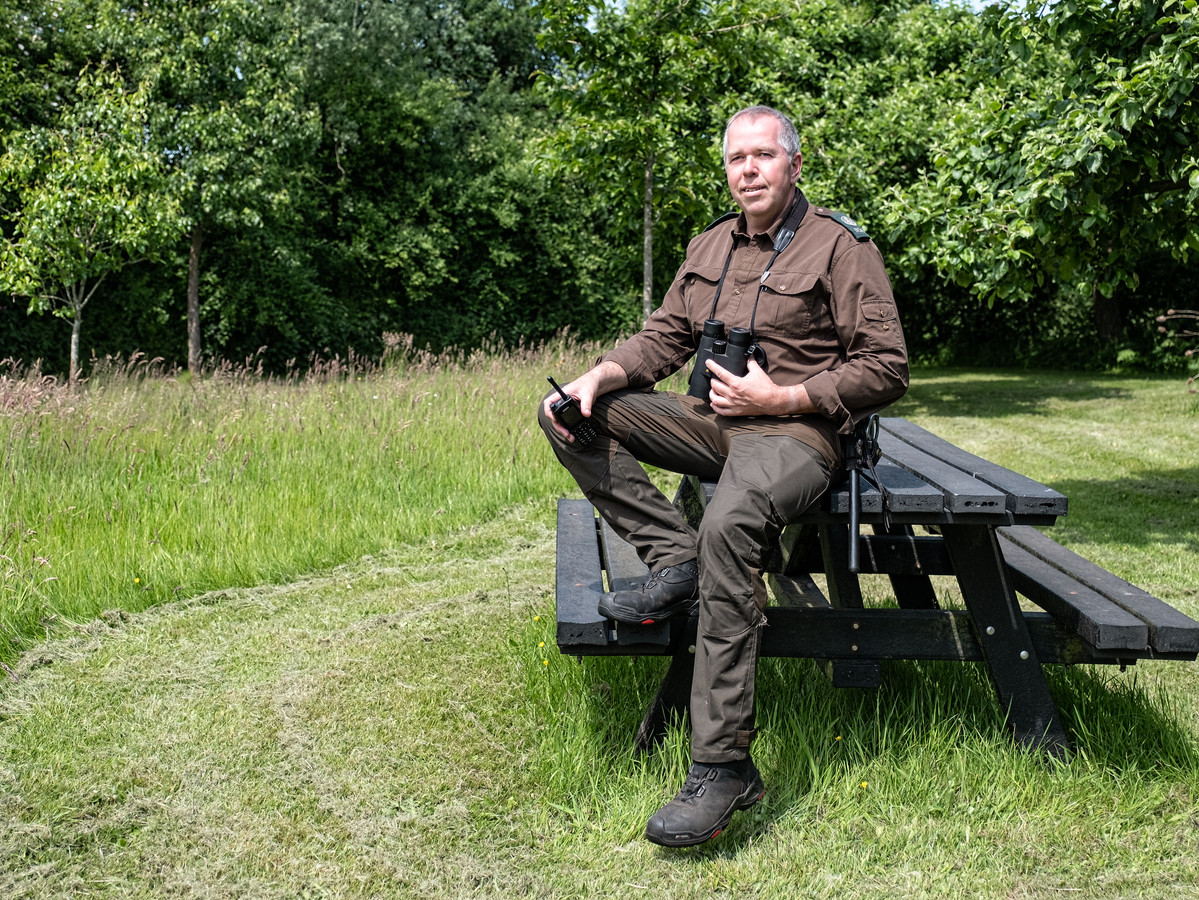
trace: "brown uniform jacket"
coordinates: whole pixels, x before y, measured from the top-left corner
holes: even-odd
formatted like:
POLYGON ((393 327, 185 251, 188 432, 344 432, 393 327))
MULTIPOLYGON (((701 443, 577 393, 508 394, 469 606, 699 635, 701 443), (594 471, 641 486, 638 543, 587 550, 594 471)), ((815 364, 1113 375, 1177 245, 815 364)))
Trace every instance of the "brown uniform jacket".
POLYGON ((907 353, 891 286, 880 253, 869 238, 860 239, 825 208, 809 206, 790 244, 773 262, 754 309, 759 283, 772 255, 774 238, 786 214, 764 235, 747 235, 744 215, 720 223, 691 239, 685 259, 663 301, 641 331, 602 358, 616 362, 628 375, 630 387, 649 387, 682 367, 694 354, 706 318, 722 319, 727 327, 750 327, 766 355, 768 375, 779 385, 803 384, 823 418, 809 416, 824 448, 834 441, 834 432, 850 433, 855 422, 902 396, 908 385, 907 353), (714 315, 712 307, 718 281, 731 247, 734 251, 714 315))

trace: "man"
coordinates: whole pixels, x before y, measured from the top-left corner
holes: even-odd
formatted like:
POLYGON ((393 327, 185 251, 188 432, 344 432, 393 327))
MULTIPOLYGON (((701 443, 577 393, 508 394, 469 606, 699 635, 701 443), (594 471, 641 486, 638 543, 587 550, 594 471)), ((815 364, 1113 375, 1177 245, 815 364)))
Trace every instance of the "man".
POLYGON ((542 403, 539 420, 558 457, 615 532, 634 546, 652 574, 641 588, 604 595, 598 608, 607 617, 621 622, 654 622, 699 611, 698 636, 691 698, 692 764, 683 787, 647 824, 647 839, 666 846, 697 845, 721 832, 736 810, 750 807, 764 795, 764 786, 749 754, 754 728, 754 683, 766 597, 760 569, 764 553, 785 526, 823 495, 841 466, 841 436, 852 432, 854 423, 904 394, 908 376, 906 351, 892 293, 880 254, 856 222, 811 204, 796 187, 802 164, 798 135, 788 117, 768 107, 751 107, 732 116, 725 130, 724 163, 730 192, 741 214, 720 220, 695 238, 663 302, 640 332, 601 358, 593 368, 565 386, 599 433, 585 448, 550 413, 551 396, 542 403), (695 352, 707 318, 749 329, 759 350, 741 378, 712 362, 710 390, 703 398, 651 390, 651 386, 684 365, 695 352), (719 481, 697 534, 669 501, 652 485, 639 462, 719 481))

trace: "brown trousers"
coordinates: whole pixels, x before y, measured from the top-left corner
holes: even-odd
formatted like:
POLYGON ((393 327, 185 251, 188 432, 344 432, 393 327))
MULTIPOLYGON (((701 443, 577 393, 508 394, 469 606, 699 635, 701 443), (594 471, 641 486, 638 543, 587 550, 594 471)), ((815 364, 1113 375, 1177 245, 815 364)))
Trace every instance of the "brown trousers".
POLYGON ((715 414, 705 401, 671 392, 621 390, 599 397, 591 413, 599 435, 588 449, 562 440, 540 413, 539 421, 560 461, 570 471, 584 493, 617 534, 631 544, 651 570, 697 558, 700 576, 699 627, 690 707, 693 761, 722 764, 747 758, 754 733, 754 687, 766 596, 761 570, 764 551, 774 543, 783 527, 814 503, 828 488, 832 475, 828 461, 804 440, 813 430, 803 417, 725 417, 715 414), (719 482, 696 533, 669 500, 650 481, 641 463, 719 482))

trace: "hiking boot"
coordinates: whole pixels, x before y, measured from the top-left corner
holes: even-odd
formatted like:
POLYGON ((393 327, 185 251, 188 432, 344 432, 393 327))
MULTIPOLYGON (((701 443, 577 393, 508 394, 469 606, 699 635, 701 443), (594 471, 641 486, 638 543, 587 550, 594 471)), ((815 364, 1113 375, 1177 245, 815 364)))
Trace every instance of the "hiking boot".
POLYGON ((646 582, 634 589, 604 594, 598 604, 599 613, 618 622, 638 624, 655 624, 682 613, 691 614, 698 606, 698 567, 695 559, 677 565, 664 567, 652 573, 646 582))
POLYGON ((765 788, 756 767, 747 759, 743 775, 734 766, 722 765, 693 764, 681 789, 674 798, 648 820, 645 837, 652 842, 667 847, 685 847, 700 844, 720 834, 728 825, 734 811, 751 807, 764 796, 765 788))

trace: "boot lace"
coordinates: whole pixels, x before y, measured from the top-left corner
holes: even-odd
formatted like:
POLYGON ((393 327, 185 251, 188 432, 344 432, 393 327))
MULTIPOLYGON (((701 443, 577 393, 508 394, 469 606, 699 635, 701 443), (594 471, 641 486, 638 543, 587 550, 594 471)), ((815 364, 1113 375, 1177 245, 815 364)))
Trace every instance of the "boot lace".
POLYGON ((689 771, 684 783, 677 795, 676 799, 681 802, 689 802, 702 796, 706 788, 706 782, 714 779, 718 773, 714 768, 702 768, 694 765, 689 771))
POLYGON ((669 566, 652 573, 642 587, 642 591, 647 591, 659 582, 663 580, 666 575, 671 571, 672 567, 669 566))

